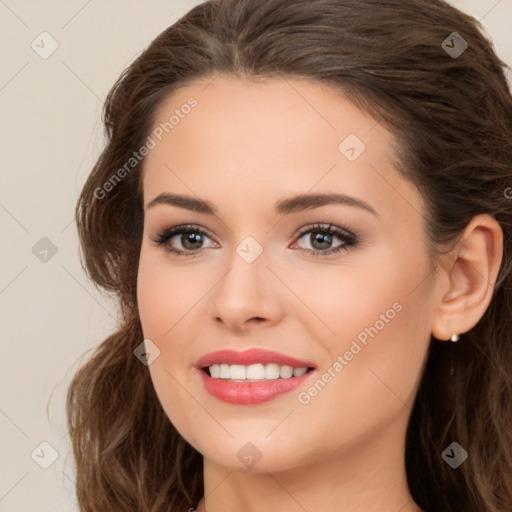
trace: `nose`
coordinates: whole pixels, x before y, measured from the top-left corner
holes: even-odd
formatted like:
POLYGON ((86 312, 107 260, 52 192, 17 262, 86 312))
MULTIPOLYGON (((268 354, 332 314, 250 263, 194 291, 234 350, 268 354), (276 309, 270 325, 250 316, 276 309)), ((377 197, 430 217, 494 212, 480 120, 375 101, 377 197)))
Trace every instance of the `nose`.
POLYGON ((267 266, 268 261, 263 254, 250 264, 234 252, 233 256, 230 260, 230 267, 212 291, 210 298, 211 302, 210 314, 216 323, 231 331, 241 333, 258 326, 265 327, 277 324, 283 317, 284 307, 283 286, 267 266))

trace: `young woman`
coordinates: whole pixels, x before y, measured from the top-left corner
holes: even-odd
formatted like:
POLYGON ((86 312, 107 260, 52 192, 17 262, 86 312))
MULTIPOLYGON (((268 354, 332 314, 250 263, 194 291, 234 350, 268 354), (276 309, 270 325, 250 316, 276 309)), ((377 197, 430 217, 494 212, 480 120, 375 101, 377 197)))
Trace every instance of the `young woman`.
POLYGON ((75 376, 68 393, 69 426, 76 462, 78 499, 81 511, 203 511, 414 512, 510 512, 512 505, 512 99, 503 67, 477 21, 440 0, 214 0, 200 4, 157 37, 121 76, 107 97, 104 118, 109 141, 83 188, 75 211, 85 268, 93 282, 119 298, 121 328, 106 339, 75 376))

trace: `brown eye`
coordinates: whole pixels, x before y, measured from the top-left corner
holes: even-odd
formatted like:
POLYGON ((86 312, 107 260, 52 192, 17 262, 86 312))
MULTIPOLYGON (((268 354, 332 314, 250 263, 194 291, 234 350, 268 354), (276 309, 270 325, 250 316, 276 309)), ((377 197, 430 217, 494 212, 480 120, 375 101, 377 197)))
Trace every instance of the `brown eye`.
POLYGON ((164 247, 168 252, 180 255, 196 254, 203 249, 202 245, 205 241, 205 239, 211 239, 203 230, 194 226, 178 226, 166 230, 156 236, 153 240, 156 244, 164 246, 164 247))
POLYGON ((301 230, 299 240, 304 239, 311 245, 311 248, 305 247, 301 247, 304 252, 317 256, 332 254, 345 250, 357 244, 357 237, 349 232, 331 225, 315 225, 315 226, 301 230), (342 241, 333 247, 332 246, 335 239, 342 241))

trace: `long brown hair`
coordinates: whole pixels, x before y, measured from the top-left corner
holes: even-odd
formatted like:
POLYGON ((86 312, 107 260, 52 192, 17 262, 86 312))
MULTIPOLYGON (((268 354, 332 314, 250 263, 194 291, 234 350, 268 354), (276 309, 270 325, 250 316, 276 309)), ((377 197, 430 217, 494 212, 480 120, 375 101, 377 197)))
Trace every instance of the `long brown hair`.
POLYGON ((107 96, 103 117, 109 141, 82 189, 76 208, 76 221, 82 249, 82 263, 91 281, 119 299, 120 329, 102 342, 73 378, 67 398, 68 423, 76 464, 77 495, 81 511, 184 511, 196 505, 203 493, 202 457, 173 427, 158 401, 147 369, 132 353, 143 339, 137 305, 136 282, 143 223, 141 184, 142 159, 106 192, 104 186, 148 138, 157 108, 172 91, 190 81, 223 73, 238 77, 303 77, 332 85, 389 129, 396 137, 397 170, 418 187, 427 204, 427 230, 434 260, 455 239, 476 214, 489 213, 500 223, 504 234, 504 254, 491 303, 476 327, 463 334, 459 343, 443 343, 432 338, 428 357, 408 426, 405 459, 410 492, 417 503, 427 512, 510 512, 512 508, 512 285, 512 99, 504 68, 479 22, 440 0, 212 0, 197 6, 159 35, 119 78, 107 96), (470 455, 458 469, 452 469, 440 455, 451 442, 458 442, 470 455))

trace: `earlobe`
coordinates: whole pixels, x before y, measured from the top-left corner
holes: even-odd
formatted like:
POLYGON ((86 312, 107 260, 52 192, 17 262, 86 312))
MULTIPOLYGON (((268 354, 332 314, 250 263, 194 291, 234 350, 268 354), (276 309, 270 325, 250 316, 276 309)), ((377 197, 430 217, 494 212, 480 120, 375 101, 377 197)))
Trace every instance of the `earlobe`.
POLYGON ((442 268, 446 278, 441 282, 446 283, 440 293, 440 298, 434 313, 432 328, 432 336, 440 340, 450 340, 452 335, 467 332, 477 324, 484 314, 492 299, 494 288, 503 256, 503 232, 501 226, 491 215, 481 214, 474 217, 467 226, 459 243, 448 256, 450 263, 442 268))

